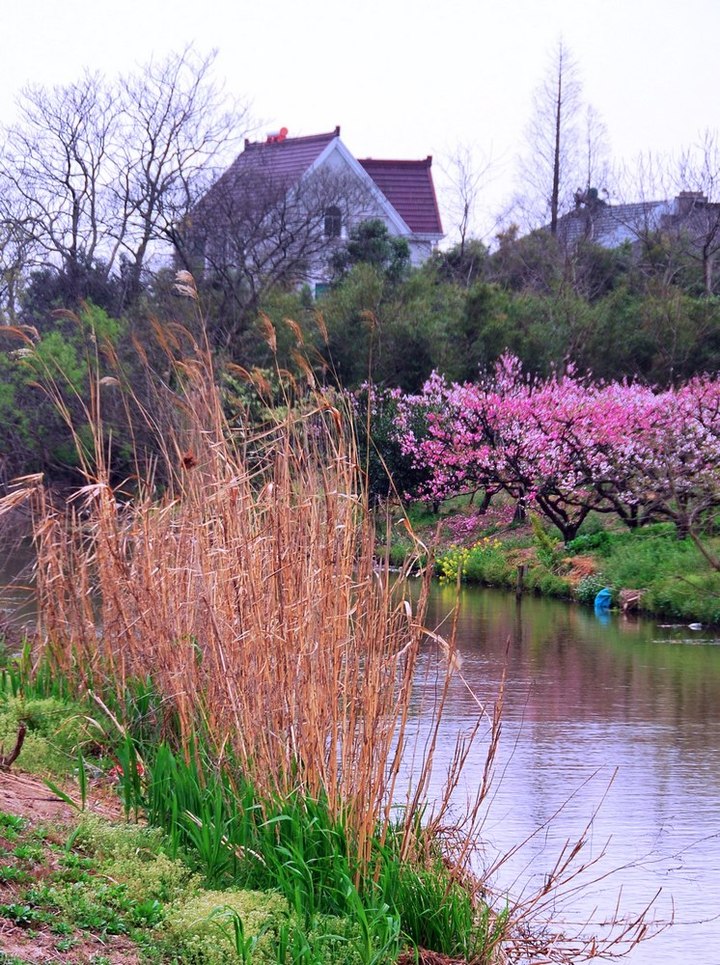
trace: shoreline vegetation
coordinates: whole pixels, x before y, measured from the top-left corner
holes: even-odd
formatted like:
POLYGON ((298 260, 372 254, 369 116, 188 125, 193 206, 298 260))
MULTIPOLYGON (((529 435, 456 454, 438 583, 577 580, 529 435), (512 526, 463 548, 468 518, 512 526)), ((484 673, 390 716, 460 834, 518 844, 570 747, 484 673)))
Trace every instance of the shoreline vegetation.
POLYGON ((652 902, 641 915, 595 922, 579 935, 554 918, 558 900, 591 880, 597 857, 584 857, 591 825, 563 851, 539 891, 499 895, 481 868, 480 833, 501 727, 503 694, 458 741, 440 799, 428 799, 429 779, 450 680, 461 672, 452 631, 443 638, 424 622, 430 568, 413 606, 387 565, 377 570, 375 528, 351 427, 353 418, 336 395, 304 391, 299 402, 288 396, 281 419, 257 432, 240 419, 228 423, 207 347, 176 329, 163 380, 148 368, 144 402, 123 388, 122 371, 91 380, 81 434, 68 419, 84 481, 64 508, 55 508, 39 476, 27 476, 1 502, 4 511, 31 506, 36 554, 37 633, 0 673, 0 742, 9 775, 27 766, 49 780, 53 798, 84 814, 100 788, 116 783, 123 827, 85 821, 65 831, 4 811, 0 820, 12 854, 0 870, 0 914, 13 935, 42 936, 68 962, 84 942, 120 934, 124 948, 86 957, 88 962, 400 963, 497 965, 517 959, 565 963, 627 952, 664 925, 652 921, 652 902), (122 391, 125 410, 154 437, 153 459, 140 446, 127 456, 133 472, 118 480, 111 470, 113 438, 101 418, 106 394, 122 391), (460 813, 452 802, 471 748, 480 743, 486 762, 474 797, 460 813), (44 863, 33 849, 43 834, 62 848, 62 856, 44 863), (422 699, 419 685, 430 673, 434 699, 422 699), (5 755, 22 733, 22 746, 13 762, 5 755), (102 880, 101 902, 89 902, 102 880))
MULTIPOLYGON (((431 557, 433 575, 442 583, 475 585, 552 597, 591 607, 600 589, 612 590, 612 609, 676 623, 720 626, 720 574, 711 568, 691 538, 679 539, 675 523, 652 523, 635 530, 609 525, 606 518, 592 514, 574 539, 564 543, 532 513, 526 523, 513 523, 513 505, 497 503, 484 510, 466 497, 449 500, 436 511, 427 504, 411 504, 406 514, 395 511, 377 520, 377 557, 395 567, 419 567, 431 557), (416 543, 408 534, 408 527, 427 549, 418 556, 416 543)), ((720 551, 720 536, 705 538, 712 552, 720 551)))
POLYGON ((625 380, 605 382, 578 375, 571 362, 544 378, 526 371, 517 357, 507 353, 473 382, 456 383, 434 372, 417 395, 367 384, 354 396, 369 487, 378 509, 378 553, 396 565, 414 557, 413 530, 427 548, 423 554, 442 581, 477 583, 592 603, 599 591, 606 588, 617 606, 676 622, 720 624, 720 551, 718 465, 720 461, 720 378, 702 375, 661 390, 625 380))

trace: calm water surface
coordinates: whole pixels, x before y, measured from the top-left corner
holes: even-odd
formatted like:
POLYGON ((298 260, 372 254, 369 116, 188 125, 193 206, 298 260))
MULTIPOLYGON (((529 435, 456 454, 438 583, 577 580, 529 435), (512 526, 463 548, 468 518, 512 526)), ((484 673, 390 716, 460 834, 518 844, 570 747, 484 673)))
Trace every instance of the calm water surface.
POLYGON ((34 555, 30 542, 27 540, 21 543, 15 542, 9 544, 0 541, 0 627, 8 625, 18 629, 33 624, 35 610, 33 585, 33 567, 34 555))
MULTIPOLYGON (((618 898, 626 912, 637 912, 661 889, 654 908, 657 918, 676 918, 673 927, 633 950, 627 960, 633 965, 683 963, 720 964, 720 726, 720 635, 612 616, 603 624, 590 609, 526 597, 517 605, 514 596, 497 591, 467 589, 461 596, 458 641, 464 679, 478 697, 492 701, 505 669, 507 675, 502 739, 492 795, 483 826, 483 862, 488 866, 529 836, 530 840, 495 873, 496 884, 516 895, 541 885, 568 839, 574 842, 597 810, 583 857, 598 862, 584 877, 586 888, 560 902, 554 913, 571 923, 611 916, 618 898)), ((454 682, 438 760, 438 773, 452 754, 456 735, 477 720, 478 706, 461 679, 454 682)), ((454 605, 455 589, 436 587, 432 594, 430 622, 438 624, 454 605)), ((484 757, 480 746, 467 768, 465 794, 481 779, 484 757)))

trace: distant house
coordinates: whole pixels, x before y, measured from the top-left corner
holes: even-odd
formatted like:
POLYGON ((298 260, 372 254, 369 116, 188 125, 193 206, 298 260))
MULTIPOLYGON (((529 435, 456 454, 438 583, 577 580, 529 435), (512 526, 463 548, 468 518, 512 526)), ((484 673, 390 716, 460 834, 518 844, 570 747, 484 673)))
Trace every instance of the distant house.
POLYGON ((245 141, 245 148, 193 210, 185 240, 188 256, 205 271, 235 274, 250 286, 281 280, 321 287, 329 280, 328 261, 333 251, 347 239, 353 226, 364 220, 381 218, 390 235, 407 239, 414 266, 425 260, 444 235, 433 185, 431 156, 420 160, 356 159, 341 140, 339 126, 329 133, 290 138, 285 129, 258 142, 245 141))
POLYGON ((661 235, 682 244, 689 255, 702 263, 706 290, 712 291, 713 262, 720 249, 720 203, 710 202, 705 194, 699 191, 681 191, 674 199, 623 204, 610 204, 601 199, 595 189, 591 188, 584 192, 578 191, 575 195, 575 209, 558 219, 557 239, 565 248, 573 248, 583 241, 588 241, 606 248, 616 248, 626 243, 633 245, 646 244, 661 235))

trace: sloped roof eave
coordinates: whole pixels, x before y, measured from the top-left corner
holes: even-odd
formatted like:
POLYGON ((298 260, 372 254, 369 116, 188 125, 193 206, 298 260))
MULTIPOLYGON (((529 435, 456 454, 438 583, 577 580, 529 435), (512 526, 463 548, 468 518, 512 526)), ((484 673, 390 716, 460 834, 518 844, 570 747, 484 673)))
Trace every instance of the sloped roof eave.
POLYGON ((338 151, 354 173, 367 188, 371 194, 379 204, 387 217, 394 224, 400 235, 408 237, 413 235, 413 231, 372 178, 364 169, 338 136, 325 148, 308 169, 302 177, 306 177, 326 163, 331 153, 338 151))

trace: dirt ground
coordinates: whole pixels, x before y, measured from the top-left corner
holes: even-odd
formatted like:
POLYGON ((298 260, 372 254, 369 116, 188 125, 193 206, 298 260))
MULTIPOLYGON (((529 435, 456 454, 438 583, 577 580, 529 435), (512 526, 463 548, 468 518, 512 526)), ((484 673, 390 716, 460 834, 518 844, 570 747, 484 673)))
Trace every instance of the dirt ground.
MULTIPOLYGON (((109 935, 102 938, 87 933, 66 952, 57 951, 58 935, 41 928, 29 932, 0 915, 0 955, 26 963, 64 963, 68 965, 90 965, 94 962, 105 961, 117 965, 134 965, 140 961, 135 946, 122 936, 109 935)), ((0 811, 25 819, 32 827, 49 822, 68 833, 77 819, 77 811, 54 795, 42 780, 13 768, 8 771, 0 771, 0 811)), ((108 788, 97 788, 88 801, 88 810, 112 819, 121 818, 121 813, 108 788)), ((0 903, 13 903, 14 897, 11 887, 0 883, 0 903)), ((0 857, 9 847, 9 843, 0 837, 0 857)), ((73 790, 68 787, 68 793, 73 797, 73 790)))
MULTIPOLYGON (((42 780, 13 766, 9 771, 0 770, 0 810, 27 819, 33 824, 41 822, 51 822, 63 824, 73 824, 77 816, 77 811, 55 795, 42 780)), ((110 820, 122 820, 122 810, 118 799, 111 786, 105 783, 95 782, 90 784, 87 802, 87 810, 110 820)), ((73 799, 80 797, 77 788, 72 786, 64 787, 61 781, 54 782, 73 799)))
POLYGON ((62 823, 70 823, 75 817, 74 809, 56 797, 43 782, 33 777, 12 769, 6 772, 0 770, 0 810, 30 820, 33 824, 43 821, 56 821, 62 823))
POLYGON ((109 962, 113 965, 137 965, 140 961, 134 946, 127 940, 117 936, 108 936, 104 941, 90 937, 77 944, 69 952, 58 952, 54 946, 58 936, 39 931, 31 937, 22 929, 0 918, 0 954, 27 963, 42 963, 46 965, 53 963, 63 963, 63 965, 91 965, 99 961, 109 962))

